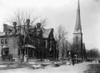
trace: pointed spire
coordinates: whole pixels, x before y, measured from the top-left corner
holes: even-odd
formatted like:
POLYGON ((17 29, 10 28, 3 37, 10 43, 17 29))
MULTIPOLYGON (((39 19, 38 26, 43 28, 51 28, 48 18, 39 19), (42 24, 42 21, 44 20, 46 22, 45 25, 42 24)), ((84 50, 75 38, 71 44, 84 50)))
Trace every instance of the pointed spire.
POLYGON ((79 0, 78 0, 78 4, 77 15, 75 28, 74 33, 82 33, 81 21, 80 12, 80 4, 79 0))
POLYGON ((80 10, 80 1, 78 0, 78 6, 77 10, 81 11, 80 10))

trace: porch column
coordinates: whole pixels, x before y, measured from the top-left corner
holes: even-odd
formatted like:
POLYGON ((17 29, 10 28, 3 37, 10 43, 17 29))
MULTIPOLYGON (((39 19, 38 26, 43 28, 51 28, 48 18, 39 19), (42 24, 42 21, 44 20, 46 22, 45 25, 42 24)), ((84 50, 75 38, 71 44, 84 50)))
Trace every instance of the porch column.
POLYGON ((36 51, 36 60, 38 57, 38 51, 36 51))
POLYGON ((40 51, 38 51, 38 58, 40 58, 40 51))
POLYGON ((44 59, 44 51, 42 51, 42 59, 44 59))
POLYGON ((33 49, 32 59, 33 57, 34 59, 34 53, 35 53, 33 49))
POLYGON ((45 57, 47 60, 47 51, 45 51, 45 57))

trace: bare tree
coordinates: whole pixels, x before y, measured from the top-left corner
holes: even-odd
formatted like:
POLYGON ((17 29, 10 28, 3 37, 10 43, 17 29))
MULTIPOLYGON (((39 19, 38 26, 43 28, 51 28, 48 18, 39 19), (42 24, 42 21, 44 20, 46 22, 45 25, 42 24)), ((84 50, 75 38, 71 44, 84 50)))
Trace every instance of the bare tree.
POLYGON ((87 58, 94 58, 95 59, 100 57, 100 51, 99 53, 98 49, 94 48, 93 49, 87 50, 86 54, 87 52, 87 58))
POLYGON ((65 44, 67 44, 67 40, 66 39, 67 33, 62 25, 61 24, 58 28, 57 33, 55 36, 55 37, 57 41, 57 47, 59 51, 59 59, 65 59, 66 57, 66 56, 67 52, 66 54, 67 49, 67 45, 65 44))
POLYGON ((18 25, 25 25, 27 19, 30 19, 30 23, 32 26, 39 17, 35 16, 31 13, 28 13, 24 11, 17 11, 13 13, 15 14, 14 15, 7 18, 6 17, 6 21, 10 23, 11 25, 13 21, 14 22, 17 22, 18 25))
POLYGON ((44 27, 47 25, 47 18, 43 19, 44 18, 40 19, 41 26, 44 27))

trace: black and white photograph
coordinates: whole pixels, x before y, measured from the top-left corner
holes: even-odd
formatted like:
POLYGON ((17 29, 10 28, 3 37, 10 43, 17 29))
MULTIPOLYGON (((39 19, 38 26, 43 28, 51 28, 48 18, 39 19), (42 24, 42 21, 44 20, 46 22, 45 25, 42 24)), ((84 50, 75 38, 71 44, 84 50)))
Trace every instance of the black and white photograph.
POLYGON ((0 73, 100 73, 100 0, 0 0, 0 73))

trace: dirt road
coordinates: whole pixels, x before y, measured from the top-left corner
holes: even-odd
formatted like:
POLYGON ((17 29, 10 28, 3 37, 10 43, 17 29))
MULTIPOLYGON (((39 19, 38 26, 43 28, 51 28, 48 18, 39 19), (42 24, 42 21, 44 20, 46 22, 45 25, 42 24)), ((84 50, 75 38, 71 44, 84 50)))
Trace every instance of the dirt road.
POLYGON ((84 62, 82 63, 73 65, 75 66, 71 65, 62 65, 59 67, 54 67, 48 66, 44 69, 37 69, 23 68, 16 69, 4 70, 0 70, 0 73, 84 73, 84 71, 88 69, 88 66, 86 66, 92 63, 86 62, 84 62))

